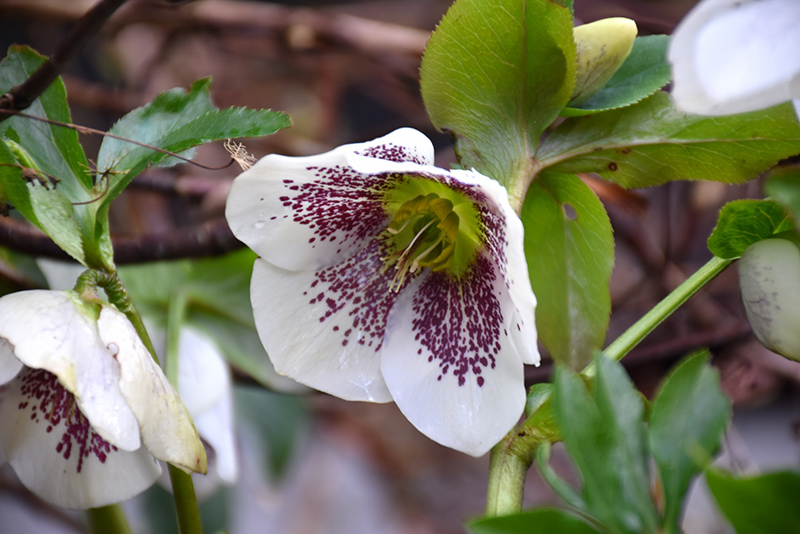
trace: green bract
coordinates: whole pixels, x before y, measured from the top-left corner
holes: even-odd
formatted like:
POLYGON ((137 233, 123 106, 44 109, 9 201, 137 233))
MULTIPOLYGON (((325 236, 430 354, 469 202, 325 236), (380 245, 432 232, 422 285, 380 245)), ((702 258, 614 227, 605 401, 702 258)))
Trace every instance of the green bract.
POLYGON ((789 239, 773 238, 757 242, 749 247, 742 256, 739 266, 740 284, 742 296, 747 315, 756 336, 767 348, 788 358, 800 361, 800 280, 800 249, 789 239))
POLYGON ((574 28, 574 35, 577 51, 577 69, 575 85, 569 106, 578 106, 587 101, 604 86, 624 62, 630 53, 638 31, 635 22, 629 19, 619 17, 604 19, 574 28))

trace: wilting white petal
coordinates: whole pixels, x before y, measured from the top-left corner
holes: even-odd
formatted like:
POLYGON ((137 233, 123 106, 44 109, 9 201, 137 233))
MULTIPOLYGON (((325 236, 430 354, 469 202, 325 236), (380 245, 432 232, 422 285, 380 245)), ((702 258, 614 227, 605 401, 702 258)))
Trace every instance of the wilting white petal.
POLYGON ((793 0, 706 0, 695 7, 675 30, 669 49, 669 59, 673 66, 674 82, 672 93, 677 107, 687 112, 710 115, 722 115, 751 111, 768 107, 800 97, 800 30, 800 2, 793 0))
POLYGON ((348 400, 366 400, 376 402, 389 402, 391 398, 380 373, 380 360, 378 356, 384 334, 386 317, 396 294, 388 289, 392 274, 380 272, 382 264, 372 243, 360 253, 343 263, 325 270, 300 272, 287 271, 262 260, 256 260, 251 284, 253 309, 259 335, 277 371, 307 385, 348 400))
POLYGON ((381 371, 397 406, 419 430, 437 442, 475 456, 482 455, 501 439, 518 420, 523 411, 526 398, 522 362, 508 332, 510 318, 506 315, 513 309, 501 274, 493 263, 480 256, 471 272, 461 280, 453 280, 444 274, 430 273, 417 279, 404 291, 392 310, 381 360, 381 371))
POLYGON ((106 440, 127 451, 140 448, 139 425, 119 389, 119 367, 117 361, 99 339, 96 324, 79 311, 77 298, 70 292, 36 290, 9 294, 0 299, 0 338, 5 339, 13 348, 14 356, 27 367, 46 370, 57 376, 61 384, 74 395, 81 410, 91 421, 96 432, 106 440))
POLYGON ((18 477, 26 487, 47 501, 61 507, 83 509, 102 506, 131 498, 151 485, 162 471, 154 458, 143 448, 133 452, 124 451, 116 448, 94 432, 86 417, 78 409, 71 394, 58 383, 55 376, 45 371, 26 368, 18 377, 0 389, 0 446, 18 477))
POLYGON ((325 154, 301 158, 272 155, 265 157, 233 182, 226 205, 226 216, 234 235, 272 264, 288 270, 303 270, 332 265, 356 252, 388 222, 381 203, 384 181, 352 171, 347 162, 348 155, 357 152, 363 155, 425 164, 433 162, 433 146, 425 136, 411 129, 404 129, 367 143, 345 145, 325 154))
POLYGON ((139 423, 143 443, 155 457, 173 464, 189 472, 206 472, 205 452, 196 430, 187 411, 161 370, 147 351, 132 325, 122 313, 106 305, 102 310, 97 323, 101 340, 119 363, 120 375, 119 386, 123 396, 133 411, 139 423))

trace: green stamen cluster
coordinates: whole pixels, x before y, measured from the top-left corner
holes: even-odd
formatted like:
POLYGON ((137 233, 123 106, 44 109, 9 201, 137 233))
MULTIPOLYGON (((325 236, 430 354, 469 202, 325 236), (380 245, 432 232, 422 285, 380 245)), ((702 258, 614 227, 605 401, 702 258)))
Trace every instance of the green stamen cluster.
POLYGON ((406 276, 415 273, 421 268, 429 268, 435 271, 447 271, 453 274, 461 274, 466 268, 480 241, 479 237, 477 212, 469 199, 439 183, 412 179, 393 190, 387 199, 392 220, 385 231, 385 245, 388 251, 383 260, 397 271, 390 285, 390 289, 399 290, 406 276))

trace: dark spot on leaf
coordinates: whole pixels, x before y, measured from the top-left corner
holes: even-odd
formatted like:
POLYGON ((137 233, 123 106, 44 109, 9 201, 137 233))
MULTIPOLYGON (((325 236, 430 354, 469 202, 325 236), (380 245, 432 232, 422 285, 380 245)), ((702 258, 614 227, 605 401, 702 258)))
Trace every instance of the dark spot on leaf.
POLYGON ((608 169, 612 171, 616 171, 618 169, 618 165, 614 162, 612 162, 608 164, 608 169))

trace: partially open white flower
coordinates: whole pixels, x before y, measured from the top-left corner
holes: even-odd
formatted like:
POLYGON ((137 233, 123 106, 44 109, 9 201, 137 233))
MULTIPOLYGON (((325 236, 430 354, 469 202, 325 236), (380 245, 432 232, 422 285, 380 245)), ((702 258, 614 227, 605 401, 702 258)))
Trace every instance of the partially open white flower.
POLYGON ((206 468, 205 452, 187 411, 125 316, 112 306, 82 300, 75 292, 38 290, 13 293, 0 299, 0 460, 8 461, 24 485, 47 501, 62 507, 81 509, 101 506, 130 498, 150 486, 162 472, 155 458, 174 464, 187 472, 204 472, 206 468))
POLYGON ((800 2, 796 0, 703 0, 687 15, 674 32, 669 49, 669 59, 673 66, 674 83, 672 93, 676 106, 683 111, 704 115, 724 115, 757 110, 793 100, 800 115, 800 2))
POLYGON ((507 433, 519 419, 525 403, 523 363, 539 363, 534 320, 535 298, 531 289, 523 248, 523 229, 502 185, 474 171, 450 171, 433 167, 433 146, 426 136, 407 127, 370 142, 343 146, 324 154, 302 158, 268 155, 234 181, 225 212, 234 234, 261 256, 254 266, 251 295, 258 332, 277 371, 313 387, 348 400, 395 402, 412 424, 435 441, 476 456, 485 453, 507 433))

